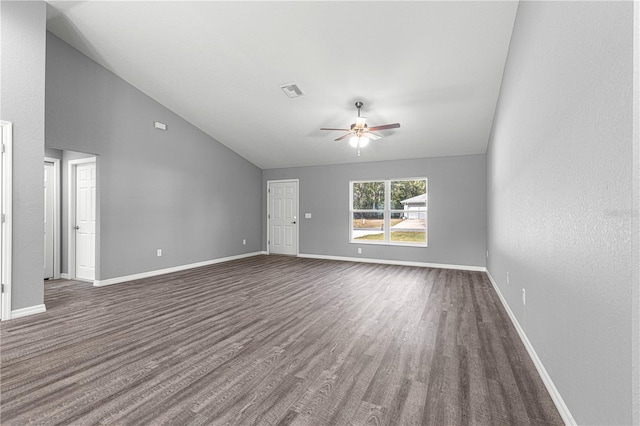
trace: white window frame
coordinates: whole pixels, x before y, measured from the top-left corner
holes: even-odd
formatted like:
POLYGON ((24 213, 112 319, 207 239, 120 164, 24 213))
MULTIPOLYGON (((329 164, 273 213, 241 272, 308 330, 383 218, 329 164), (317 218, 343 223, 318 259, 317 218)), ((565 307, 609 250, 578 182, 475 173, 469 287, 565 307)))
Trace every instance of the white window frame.
POLYGON ((424 177, 418 177, 416 178, 402 178, 380 179, 354 180, 349 182, 349 243, 354 244, 382 245, 393 246, 420 247, 428 247, 428 202, 429 198, 428 193, 428 178, 424 177), (425 243, 390 242, 390 221, 392 213, 404 213, 404 210, 394 209, 390 209, 391 193, 391 182, 402 181, 411 181, 414 180, 424 180, 427 195, 424 209, 425 217, 425 243), (353 235, 353 215, 358 212, 369 213, 382 213, 384 218, 384 240, 354 240, 353 235), (371 183, 373 182, 383 182, 385 190, 384 201, 384 206, 382 210, 372 209, 353 209, 353 186, 357 183, 371 183))

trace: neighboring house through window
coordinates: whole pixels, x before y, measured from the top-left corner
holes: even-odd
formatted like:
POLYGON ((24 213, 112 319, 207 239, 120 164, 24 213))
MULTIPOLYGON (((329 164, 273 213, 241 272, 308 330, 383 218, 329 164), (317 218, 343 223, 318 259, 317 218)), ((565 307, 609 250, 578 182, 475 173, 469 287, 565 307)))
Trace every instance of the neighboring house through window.
POLYGON ((407 178, 403 179, 361 181, 350 181, 350 242, 355 243, 381 244, 394 245, 427 246, 427 205, 428 195, 426 178, 407 178))

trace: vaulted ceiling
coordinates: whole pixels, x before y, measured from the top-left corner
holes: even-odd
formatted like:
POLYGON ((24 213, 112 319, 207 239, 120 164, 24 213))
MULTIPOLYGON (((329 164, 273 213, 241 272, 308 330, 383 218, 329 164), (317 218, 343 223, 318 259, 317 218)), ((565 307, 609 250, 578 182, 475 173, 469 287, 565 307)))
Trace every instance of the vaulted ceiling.
POLYGON ((225 145, 263 169, 271 168, 485 153, 517 7, 516 1, 430 1, 422 2, 376 1, 260 2, 185 1, 48 1, 48 30, 225 145), (378 132, 384 138, 370 143, 358 158, 348 141, 334 142, 343 133, 318 130, 322 127, 348 127, 356 115, 354 104, 358 99, 364 102, 362 113, 371 125, 401 122, 401 128, 378 132), (296 82, 305 95, 288 99, 279 86, 296 82))

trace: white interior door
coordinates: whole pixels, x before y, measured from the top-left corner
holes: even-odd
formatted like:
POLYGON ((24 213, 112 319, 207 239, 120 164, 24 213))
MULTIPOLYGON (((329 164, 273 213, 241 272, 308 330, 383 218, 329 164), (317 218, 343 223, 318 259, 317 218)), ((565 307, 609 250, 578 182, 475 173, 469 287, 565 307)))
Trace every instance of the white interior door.
POLYGON ((268 188, 269 210, 268 214, 269 232, 269 253, 277 254, 298 255, 298 181, 284 181, 282 182, 269 182, 268 188))
POLYGON ((76 278, 88 280, 95 280, 95 244, 96 222, 96 163, 87 163, 77 165, 76 172, 76 182, 75 237, 76 241, 75 248, 75 252, 76 278))
POLYGON ((55 257, 54 247, 55 241, 54 236, 55 222, 54 224, 55 187, 54 164, 46 161, 44 164, 44 225, 44 278, 54 278, 54 255, 55 257))
POLYGON ((12 123, 0 120, 0 167, 0 277, 3 288, 0 299, 0 319, 5 320, 10 319, 11 313, 11 294, 12 234, 12 123))

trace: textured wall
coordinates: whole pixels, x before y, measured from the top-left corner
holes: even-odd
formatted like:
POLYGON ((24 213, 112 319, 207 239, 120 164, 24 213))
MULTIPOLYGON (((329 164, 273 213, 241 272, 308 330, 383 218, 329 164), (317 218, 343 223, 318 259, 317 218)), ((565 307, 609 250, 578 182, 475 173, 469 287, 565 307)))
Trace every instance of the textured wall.
POLYGON ((96 278, 101 280, 246 253, 260 251, 261 224, 260 215, 261 187, 261 170, 51 34, 47 34, 46 134, 48 147, 97 154, 98 160, 100 233, 99 237, 100 269, 96 278), (168 124, 167 132, 153 129, 154 120, 168 124), (163 257, 156 257, 157 248, 163 249, 163 257), (247 238, 247 245, 242 245, 242 238, 247 238))
POLYGON ((0 47, 2 58, 1 65, 0 118, 13 123, 13 189, 12 306, 12 310, 43 304, 42 266, 44 255, 43 232, 44 202, 42 194, 44 176, 43 167, 45 111, 45 31, 46 9, 44 2, 27 2, 1 1, 0 6, 0 47))
POLYGON ((45 154, 44 152, 45 157, 53 158, 62 160, 63 152, 63 151, 57 149, 47 148, 45 146, 45 154))
MULTIPOLYGON (((485 178, 485 155, 472 155, 408 160, 263 170, 263 198, 266 194, 266 180, 299 179, 300 224, 299 228, 300 254, 308 254, 355 257, 475 266, 485 266, 486 229, 485 178), (427 177, 429 194, 428 231, 428 247, 412 247, 353 244, 349 242, 349 181, 355 180, 400 178, 405 177, 427 177), (312 212, 312 219, 304 219, 304 212, 312 212), (362 247, 363 253, 357 254, 357 247, 362 247)), ((263 216, 263 249, 266 250, 266 197, 262 202, 263 216)))
POLYGON ((520 2, 487 156, 488 251, 488 268, 577 422, 581 424, 632 424, 631 378, 632 208, 632 115, 633 3, 627 2, 520 2), (526 288, 526 307, 521 300, 521 289, 526 288))

